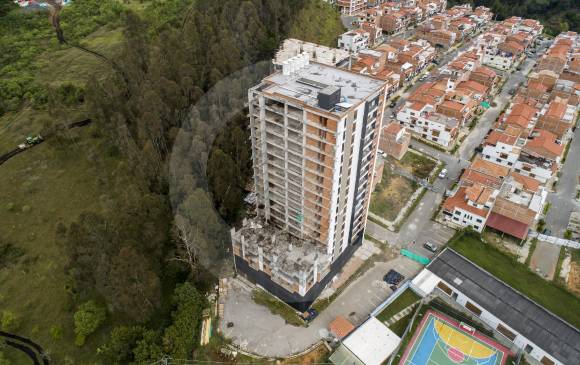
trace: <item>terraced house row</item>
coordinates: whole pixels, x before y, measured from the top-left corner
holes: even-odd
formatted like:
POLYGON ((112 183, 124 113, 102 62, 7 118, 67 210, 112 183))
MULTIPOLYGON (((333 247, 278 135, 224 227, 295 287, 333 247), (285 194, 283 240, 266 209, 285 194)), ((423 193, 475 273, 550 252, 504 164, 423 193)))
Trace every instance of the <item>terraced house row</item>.
POLYGON ((476 115, 483 111, 482 104, 495 89, 498 79, 496 74, 493 70, 481 65, 481 56, 474 49, 460 54, 449 64, 440 69, 434 80, 423 83, 408 97, 404 105, 398 110, 396 118, 399 123, 407 128, 417 137, 445 148, 452 148, 457 142, 461 128, 469 124, 476 115))
POLYGON ((509 70, 524 56, 526 51, 533 45, 535 40, 543 32, 543 27, 537 20, 529 19, 524 19, 517 17, 512 17, 504 21, 495 25, 494 28, 478 37, 475 45, 484 53, 483 64, 500 70, 509 70))
POLYGON ((485 26, 492 20, 493 14, 489 8, 481 6, 474 9, 468 4, 464 4, 455 6, 437 15, 431 17, 429 21, 417 27, 416 36, 427 41, 435 47, 447 49, 475 34, 477 30, 485 26))
POLYGON ((566 146, 571 141, 578 116, 578 103, 580 95, 580 71, 578 60, 580 48, 580 38, 576 33, 568 32, 559 35, 548 50, 539 60, 534 70, 528 77, 527 84, 520 88, 505 112, 501 114, 482 144, 481 153, 461 177, 457 188, 443 204, 443 217, 449 224, 461 227, 471 227, 480 232, 487 227, 520 239, 526 239, 530 229, 534 229, 542 214, 548 192, 557 180, 566 146))

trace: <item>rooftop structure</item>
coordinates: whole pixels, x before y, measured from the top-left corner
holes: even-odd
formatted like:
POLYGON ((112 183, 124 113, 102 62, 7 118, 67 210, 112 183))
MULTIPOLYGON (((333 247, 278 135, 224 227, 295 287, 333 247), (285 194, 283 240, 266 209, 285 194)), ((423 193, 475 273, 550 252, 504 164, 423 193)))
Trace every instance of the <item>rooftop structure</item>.
POLYGON ((337 66, 343 64, 348 61, 350 54, 348 51, 339 49, 332 48, 292 38, 284 40, 272 63, 280 69, 285 61, 305 53, 307 54, 310 61, 332 66, 337 66))

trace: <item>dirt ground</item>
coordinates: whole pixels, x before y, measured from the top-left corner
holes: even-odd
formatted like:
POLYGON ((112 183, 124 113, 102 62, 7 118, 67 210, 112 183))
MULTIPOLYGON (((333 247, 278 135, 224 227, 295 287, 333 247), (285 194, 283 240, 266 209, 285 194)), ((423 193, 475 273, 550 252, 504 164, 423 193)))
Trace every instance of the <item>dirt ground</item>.
MULTIPOLYGON (((374 213, 390 221, 394 220, 397 216, 400 210, 404 207, 416 188, 411 180, 401 176, 393 175, 388 178, 383 178, 383 180, 377 187, 372 196, 370 210, 374 213)), ((388 169, 386 165, 384 169, 388 169)))
POLYGON ((570 272, 568 278, 568 283, 567 283, 569 290, 578 295, 580 295, 580 266, 577 262, 572 262, 571 265, 570 272))
POLYGON ((281 364, 286 365, 302 364, 306 365, 324 363, 326 358, 329 356, 329 352, 324 345, 320 345, 308 353, 296 358, 282 361, 281 364))

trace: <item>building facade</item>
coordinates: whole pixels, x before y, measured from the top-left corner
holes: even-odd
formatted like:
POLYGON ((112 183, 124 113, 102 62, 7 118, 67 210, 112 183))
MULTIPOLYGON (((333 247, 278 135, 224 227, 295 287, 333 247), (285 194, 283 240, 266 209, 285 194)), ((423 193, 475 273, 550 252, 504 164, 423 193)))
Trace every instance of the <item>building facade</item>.
POLYGON ((242 230, 232 234, 234 251, 241 266, 251 266, 250 276, 260 276, 282 293, 281 299, 301 308, 310 304, 323 288, 330 273, 362 238, 366 222, 380 128, 385 103, 386 83, 379 79, 321 64, 309 62, 307 53, 283 62, 282 71, 265 78, 261 84, 248 91, 255 188, 257 195, 257 216, 263 221, 258 230, 268 226, 288 233, 293 238, 277 243, 281 246, 266 252, 261 246, 276 246, 269 233, 261 242, 259 234, 253 235, 242 230), (274 266, 265 271, 259 261, 244 254, 250 246, 256 247, 255 251, 266 257, 269 251, 273 257, 260 259, 272 262, 274 266), (309 249, 297 256, 298 249, 293 241, 311 243, 317 250, 309 249), (296 261, 286 269, 275 265, 289 260, 296 261), (307 262, 302 258, 315 251, 319 253, 307 262))

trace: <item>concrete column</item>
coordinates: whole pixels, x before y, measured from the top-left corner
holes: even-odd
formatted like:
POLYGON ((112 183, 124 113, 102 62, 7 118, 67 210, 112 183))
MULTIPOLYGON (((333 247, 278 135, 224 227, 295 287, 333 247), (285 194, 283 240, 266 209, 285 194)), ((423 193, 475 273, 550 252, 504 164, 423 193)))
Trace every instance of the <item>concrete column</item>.
POLYGON ((263 249, 260 245, 258 248, 258 258, 259 270, 262 271, 263 271, 263 249))

